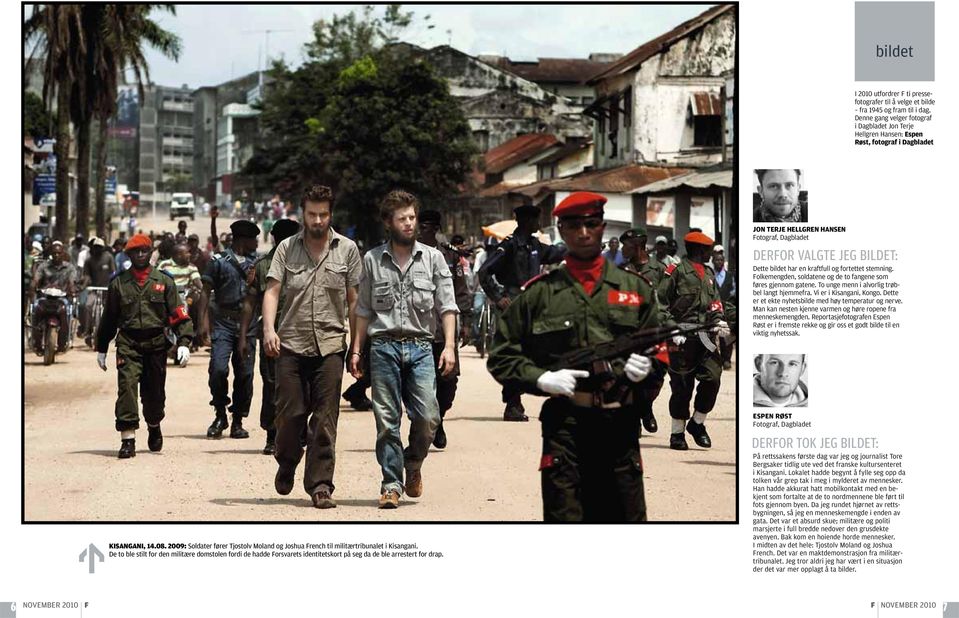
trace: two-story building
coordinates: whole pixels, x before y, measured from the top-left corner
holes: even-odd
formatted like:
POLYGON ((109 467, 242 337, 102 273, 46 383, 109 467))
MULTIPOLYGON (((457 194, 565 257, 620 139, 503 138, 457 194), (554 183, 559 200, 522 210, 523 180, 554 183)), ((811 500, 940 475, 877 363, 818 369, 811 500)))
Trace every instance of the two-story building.
MULTIPOLYGON (((733 107, 726 102, 731 100, 736 57, 736 5, 718 5, 641 45, 587 81, 596 88, 597 98, 584 112, 595 119, 595 169, 600 170, 619 170, 638 184, 626 186, 611 210, 623 215, 627 197, 631 202, 633 224, 644 224, 653 232, 681 238, 691 227, 699 227, 720 241, 730 233, 734 210, 732 149, 728 147, 732 134, 733 107), (706 179, 690 176, 679 182, 674 176, 694 174, 702 170, 711 174, 706 179), (664 170, 658 174, 648 171, 656 168, 664 170)), ((596 183, 572 182, 577 187, 596 183)))

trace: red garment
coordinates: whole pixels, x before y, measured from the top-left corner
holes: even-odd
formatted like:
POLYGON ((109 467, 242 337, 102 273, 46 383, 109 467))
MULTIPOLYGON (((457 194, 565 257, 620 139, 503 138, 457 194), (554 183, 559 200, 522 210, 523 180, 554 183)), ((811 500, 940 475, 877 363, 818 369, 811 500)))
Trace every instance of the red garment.
POLYGON ((152 270, 148 264, 143 270, 139 270, 134 267, 130 269, 137 284, 142 287, 145 283, 147 278, 152 270))
POLYGON ((601 253, 595 258, 591 260, 581 260, 569 255, 566 258, 565 262, 568 271, 573 278, 582 285, 587 295, 591 295, 602 275, 603 266, 606 260, 601 253))

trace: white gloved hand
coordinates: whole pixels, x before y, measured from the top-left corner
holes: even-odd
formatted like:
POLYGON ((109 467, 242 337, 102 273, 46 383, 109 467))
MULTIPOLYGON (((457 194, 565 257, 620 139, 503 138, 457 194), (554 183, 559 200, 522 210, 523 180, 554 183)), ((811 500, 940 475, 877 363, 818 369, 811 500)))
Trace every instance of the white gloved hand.
POLYGON ((97 353, 97 364, 103 371, 107 371, 106 358, 106 353, 97 353))
POLYGON ((582 370, 561 369, 557 371, 548 371, 540 376, 537 381, 537 387, 542 391, 548 394, 572 397, 574 393, 577 378, 585 378, 589 376, 589 372, 582 370))
POLYGON ((638 383, 645 379, 650 373, 652 366, 651 360, 647 357, 634 352, 628 359, 625 365, 624 371, 627 377, 630 381, 638 383))
POLYGON ((685 343, 686 339, 687 338, 683 335, 676 335, 672 338, 672 342, 677 346, 681 346, 685 343))
POLYGON ((179 346, 177 350, 177 362, 181 367, 186 366, 190 358, 189 348, 185 346, 179 346))
POLYGON ((731 333, 728 323, 724 321, 719 321, 713 331, 721 338, 728 338, 731 333))

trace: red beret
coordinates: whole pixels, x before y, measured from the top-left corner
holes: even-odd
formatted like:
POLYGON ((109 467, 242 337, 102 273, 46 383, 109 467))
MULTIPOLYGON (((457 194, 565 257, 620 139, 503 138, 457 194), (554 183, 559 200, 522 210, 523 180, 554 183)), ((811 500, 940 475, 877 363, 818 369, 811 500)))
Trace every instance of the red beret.
POLYGON ((703 245, 709 247, 713 246, 714 242, 712 239, 701 232, 689 232, 684 238, 684 242, 687 243, 703 245))
POLYGON ((124 251, 130 251, 139 248, 147 248, 152 249, 153 243, 147 235, 140 233, 133 236, 127 243, 125 246, 124 251))
POLYGON ((607 202, 607 198, 599 194, 588 192, 576 192, 569 195, 554 208, 552 214, 555 217, 603 215, 603 205, 607 202))

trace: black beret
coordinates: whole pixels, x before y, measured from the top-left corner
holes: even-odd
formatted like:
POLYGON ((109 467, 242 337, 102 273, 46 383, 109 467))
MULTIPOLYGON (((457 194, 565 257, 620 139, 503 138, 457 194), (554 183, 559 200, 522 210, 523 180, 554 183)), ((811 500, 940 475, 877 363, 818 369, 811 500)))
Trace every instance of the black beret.
POLYGON ((230 225, 230 229, 234 238, 239 238, 243 237, 250 238, 255 238, 259 236, 260 230, 257 225, 247 220, 239 220, 230 225))
POLYGON ((300 231, 300 225, 298 222, 291 219, 280 219, 274 223, 271 233, 277 243, 289 237, 294 235, 300 231))
POLYGON ((513 212, 516 217, 527 216, 539 216, 541 211, 540 207, 534 205, 528 204, 523 204, 513 209, 513 212))
POLYGON ((422 223, 434 223, 438 225, 441 223, 441 213, 435 210, 422 210, 419 214, 419 221, 422 223))

